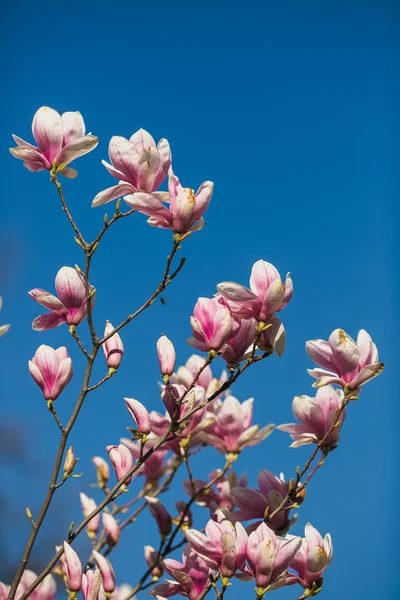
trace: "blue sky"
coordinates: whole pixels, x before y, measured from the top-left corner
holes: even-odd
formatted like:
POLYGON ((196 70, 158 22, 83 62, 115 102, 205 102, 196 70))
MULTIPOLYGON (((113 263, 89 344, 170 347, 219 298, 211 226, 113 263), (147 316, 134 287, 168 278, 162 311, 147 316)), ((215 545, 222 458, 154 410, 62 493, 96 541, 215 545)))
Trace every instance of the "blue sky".
MULTIPOLYGON (((399 9, 394 1, 265 2, 124 2, 71 2, 60 4, 44 0, 38 4, 23 1, 2 7, 3 92, 1 96, 0 128, 3 207, 0 225, 0 291, 5 302, 0 322, 12 322, 12 329, 1 341, 1 417, 4 424, 21 432, 12 439, 31 462, 5 466, 3 480, 13 500, 10 518, 17 518, 7 552, 16 558, 28 533, 25 505, 38 512, 59 435, 26 365, 39 344, 67 345, 76 367, 73 381, 57 404, 64 421, 72 409, 82 374, 82 360, 65 327, 41 334, 31 331, 31 321, 41 310, 26 294, 33 286, 53 290, 55 273, 63 265, 82 264, 82 258, 46 173, 31 174, 8 153, 12 132, 30 141, 31 117, 41 105, 82 112, 88 129, 101 138, 97 150, 76 162, 79 178, 64 183, 68 202, 85 235, 90 238, 101 228, 104 210, 89 207, 97 192, 115 183, 102 165, 111 135, 129 136, 140 127, 171 142, 175 171, 185 186, 196 187, 206 179, 215 181, 215 190, 204 228, 185 243, 186 268, 165 294, 166 306, 157 303, 123 333, 126 354, 119 375, 87 400, 72 442, 84 477, 63 487, 53 509, 50 526, 44 531, 36 564, 43 564, 53 551, 43 543, 50 537, 62 540, 71 520, 80 521, 78 490, 89 492, 93 474, 90 459, 123 435, 129 422, 122 398, 131 395, 153 409, 160 409, 155 341, 162 331, 174 341, 181 364, 189 357, 189 315, 198 296, 211 296, 220 280, 233 280, 247 284, 252 264, 261 257, 275 264, 283 276, 290 269, 296 286, 293 300, 282 315, 288 337, 286 354, 257 366, 235 386, 234 393, 240 400, 255 396, 255 423, 291 422, 291 400, 297 394, 312 394, 305 340, 328 335, 339 326, 355 337, 360 328, 368 329, 387 367, 383 375, 366 386, 359 401, 350 407, 339 447, 313 481, 294 533, 300 533, 307 520, 334 539, 334 560, 327 573, 322 599, 394 598, 396 474, 397 387, 395 383, 398 313, 395 309, 396 273, 395 205, 398 198, 398 40, 399 9)), ((94 318, 100 330, 106 318, 117 324, 157 286, 170 245, 169 233, 148 227, 143 216, 135 215, 110 230, 97 254, 91 278, 98 291, 94 318)), ((289 436, 276 431, 266 442, 240 456, 237 471, 247 471, 252 486, 261 467, 290 476, 306 460, 310 449, 289 450, 289 436)), ((156 542, 155 525, 148 518, 125 531, 114 558, 118 581, 135 583, 143 570, 142 545, 156 542)), ((195 466, 198 477, 223 464, 223 457, 210 449, 195 466)), ((237 583, 225 596, 230 600, 252 596, 252 587, 237 583)), ((282 600, 296 598, 296 588, 274 592, 282 600)), ((78 546, 84 555, 89 546, 83 537, 78 546)), ((100 357, 97 377, 105 371, 100 357)), ((206 513, 198 513, 199 529, 206 513)))

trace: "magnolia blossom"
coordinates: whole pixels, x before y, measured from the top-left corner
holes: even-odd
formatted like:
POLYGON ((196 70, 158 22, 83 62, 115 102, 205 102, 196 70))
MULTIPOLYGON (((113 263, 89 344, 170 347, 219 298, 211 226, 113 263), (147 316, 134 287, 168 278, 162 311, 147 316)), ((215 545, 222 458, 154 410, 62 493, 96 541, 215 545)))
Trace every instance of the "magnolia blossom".
POLYGON ((54 109, 44 106, 37 111, 33 119, 32 128, 33 135, 38 147, 27 142, 15 135, 12 136, 18 147, 10 148, 11 155, 24 161, 24 166, 34 172, 53 169, 54 162, 57 168, 63 166, 60 173, 69 178, 77 177, 76 170, 65 166, 92 150, 98 145, 98 138, 90 134, 85 134, 85 125, 82 116, 79 112, 66 112, 61 115, 54 109))
POLYGON ((82 593, 85 600, 98 600, 100 591, 101 581, 101 574, 98 568, 94 571, 88 568, 82 576, 82 593))
POLYGON ((258 528, 249 535, 246 554, 248 566, 244 569, 245 575, 252 575, 258 588, 262 590, 270 589, 275 589, 287 584, 287 569, 301 546, 302 542, 301 538, 292 536, 285 538, 280 538, 276 536, 273 530, 268 527, 264 522, 258 528))
POLYGON ((157 580, 162 576, 164 570, 160 562, 158 551, 153 547, 147 544, 144 548, 144 556, 147 564, 150 569, 151 567, 151 574, 154 579, 157 580))
POLYGON ((80 591, 82 584, 82 567, 81 562, 77 554, 67 542, 64 542, 64 550, 66 573, 68 588, 71 592, 76 592, 80 591))
POLYGON ((196 380, 196 387, 202 387, 205 393, 205 397, 208 398, 216 392, 223 384, 227 378, 227 374, 226 370, 223 370, 219 378, 214 377, 210 365, 204 366, 206 360, 204 357, 194 354, 187 361, 184 366, 180 366, 177 371, 178 372, 171 377, 171 382, 178 383, 188 388, 192 386, 194 380, 196 380))
POLYGON ((116 520, 111 513, 102 512, 102 521, 107 542, 110 546, 114 546, 118 543, 120 536, 120 529, 116 520))
MULTIPOLYGON (((232 510, 234 507, 234 502, 232 498, 232 491, 236 488, 246 488, 247 484, 247 477, 244 473, 239 479, 235 471, 230 471, 225 477, 219 477, 212 488, 208 487, 210 481, 214 480, 220 474, 220 470, 215 470, 209 474, 209 481, 197 479, 193 480, 196 492, 196 504, 200 506, 205 506, 214 511, 218 509, 227 509, 232 510), (207 489, 201 494, 200 492, 203 488, 207 489)), ((185 493, 193 497, 193 489, 192 484, 188 479, 183 482, 185 493)), ((232 519, 236 513, 231 513, 232 519)))
POLYGON ((109 560, 97 551, 93 550, 93 556, 100 571, 101 575, 102 582, 103 588, 106 593, 112 593, 115 589, 115 574, 112 566, 109 560))
MULTIPOLYGON (((310 592, 306 597, 317 594, 321 589, 323 581, 322 575, 332 560, 333 548, 330 534, 326 534, 323 539, 321 535, 309 522, 305 527, 305 536, 302 540, 301 546, 290 563, 290 567, 298 573, 298 577, 289 573, 290 583, 300 583, 304 588, 310 592)), ((286 538, 291 540, 294 537, 289 535, 286 538)))
POLYGON ((109 148, 109 157, 112 165, 103 160, 103 164, 112 176, 119 180, 119 184, 97 194, 92 203, 93 208, 102 205, 122 196, 139 192, 144 192, 148 194, 155 191, 163 182, 166 177, 171 164, 171 153, 169 144, 166 139, 161 139, 157 146, 152 136, 143 129, 139 129, 129 140, 120 136, 113 136, 110 141, 109 148))
POLYGON ((234 332, 233 336, 228 339, 222 352, 222 358, 230 365, 234 366, 246 358, 252 349, 253 343, 255 339, 257 322, 253 317, 246 319, 238 319, 237 322, 239 326, 238 330, 234 332))
POLYGON ((204 182, 195 193, 192 188, 182 188, 178 177, 169 169, 168 192, 135 193, 124 198, 125 202, 134 209, 149 217, 148 224, 157 228, 170 229, 177 234, 183 234, 201 229, 204 225, 203 215, 208 207, 212 196, 214 184, 209 181, 204 182))
MULTIPOLYGON (((49 573, 28 597, 32 600, 54 600, 56 595, 57 589, 55 578, 49 573)), ((16 600, 20 598, 37 578, 37 574, 31 570, 25 569, 22 576, 15 595, 16 600)), ((7 600, 8 595, 10 590, 10 586, 0 582, 0 600, 7 600)))
POLYGON ((190 600, 197 600, 206 587, 210 580, 210 576, 213 572, 209 566, 194 550, 189 543, 185 548, 182 557, 182 563, 173 559, 167 559, 163 561, 163 566, 167 572, 173 577, 175 581, 168 580, 164 583, 156 586, 148 593, 152 596, 160 599, 178 595, 186 597, 190 600))
POLYGON ((228 395, 220 405, 210 406, 213 417, 211 424, 200 435, 202 441, 224 452, 239 453, 243 448, 256 445, 262 441, 271 434, 274 428, 272 424, 260 429, 259 425, 252 425, 252 416, 254 399, 251 398, 241 403, 233 396, 228 395))
POLYGON ((293 285, 289 273, 286 277, 285 285, 282 283, 280 275, 276 268, 272 264, 262 260, 258 260, 253 266, 250 279, 250 289, 233 282, 222 282, 217 287, 218 291, 227 301, 231 309, 232 313, 245 317, 254 317, 259 321, 267 322, 279 311, 283 309, 291 299, 293 292, 293 285))
POLYGON ((229 308, 220 302, 219 298, 199 298, 194 308, 193 316, 190 319, 193 334, 194 338, 190 338, 188 341, 191 346, 203 351, 219 351, 225 344, 230 337, 238 331, 238 324, 233 319, 229 308))
MULTIPOLYGON (((104 354, 106 358, 106 365, 110 368, 118 369, 121 363, 124 352, 124 347, 120 336, 117 331, 108 339, 104 342, 103 347, 104 354)), ((106 325, 104 331, 104 336, 106 337, 114 331, 114 328, 110 321, 106 321, 106 325)))
MULTIPOLYGON (((52 329, 65 323, 76 326, 86 317, 87 312, 87 308, 85 287, 82 276, 77 272, 75 268, 64 266, 58 271, 55 281, 55 285, 58 297, 40 288, 35 288, 28 292, 33 299, 40 304, 51 311, 51 313, 47 313, 36 318, 32 324, 32 328, 37 331, 52 329)), ((90 293, 94 288, 90 285, 90 293)))
POLYGON ((109 479, 110 475, 110 471, 108 463, 101 457, 95 456, 92 460, 96 468, 98 483, 101 488, 105 487, 109 479))
POLYGON ((174 347, 172 343, 165 335, 161 335, 157 342, 157 350, 161 373, 163 376, 167 375, 169 376, 173 374, 175 366, 176 360, 176 355, 174 347))
MULTIPOLYGON (((8 330, 10 326, 9 324, 5 325, 0 326, 0 337, 4 335, 8 330)), ((0 312, 2 308, 2 298, 0 295, 0 312)))
POLYGON ((308 371, 311 376, 317 379, 313 387, 320 387, 330 384, 335 384, 344 388, 348 387, 355 393, 359 393, 359 388, 382 372, 384 367, 383 363, 378 362, 378 350, 368 333, 364 330, 360 330, 356 342, 342 329, 336 329, 331 334, 328 341, 320 340, 311 340, 306 343, 306 350, 309 356, 321 369, 314 369, 308 371))
POLYGON ((68 355, 66 347, 61 347, 56 350, 49 346, 45 345, 41 345, 37 350, 32 360, 28 362, 29 370, 33 378, 41 389, 46 400, 56 400, 71 379, 73 374, 71 358, 68 355))
MULTIPOLYGON (((231 514, 232 519, 243 521, 254 519, 263 519, 274 511, 282 502, 289 490, 289 483, 284 480, 283 473, 279 478, 272 473, 264 469, 260 473, 258 477, 259 490, 238 487, 231 489, 231 497, 234 504, 239 510, 231 514)), ((277 513, 270 521, 268 525, 277 533, 281 535, 285 533, 297 518, 291 521, 288 507, 291 503, 290 501, 285 504, 284 510, 277 513)))
MULTIPOLYGON (((131 453, 127 447, 123 444, 119 444, 119 446, 113 446, 111 445, 106 448, 109 455, 110 460, 113 466, 118 480, 120 480, 133 468, 134 464, 133 458, 131 453)), ((133 476, 131 476, 124 482, 127 486, 131 481, 133 476)))
MULTIPOLYGON (((90 498, 82 492, 80 494, 80 500, 82 508, 83 513, 85 518, 89 516, 97 507, 97 505, 94 499, 90 498)), ((100 525, 100 512, 89 521, 87 526, 87 530, 89 537, 94 537, 98 530, 100 525)))
POLYGON ((160 535, 163 537, 167 536, 171 533, 172 529, 172 520, 171 516, 161 501, 157 498, 149 496, 145 496, 145 500, 146 500, 149 506, 150 511, 157 523, 159 530, 160 535))
POLYGON ((219 571, 223 577, 230 578, 234 576, 237 570, 243 570, 245 565, 247 541, 247 534, 241 523, 232 524, 219 510, 220 523, 210 519, 205 528, 205 534, 193 529, 189 529, 185 534, 186 538, 202 560, 208 564, 211 568, 219 571))
MULTIPOLYGON (((291 434, 291 437, 294 441, 290 447, 298 447, 307 444, 317 443, 323 440, 328 432, 336 422, 339 408, 341 407, 344 394, 341 389, 337 390, 331 385, 327 385, 317 390, 316 397, 312 398, 305 395, 295 397, 292 404, 292 410, 294 415, 301 423, 294 423, 278 425, 277 429, 291 434)), ((340 438, 339 433, 345 418, 345 408, 339 418, 337 424, 324 442, 324 447, 328 448, 336 445, 340 438)))
POLYGON ((139 432, 146 435, 151 432, 151 425, 150 416, 145 406, 138 401, 132 398, 124 398, 126 406, 131 416, 134 420, 138 428, 139 432))

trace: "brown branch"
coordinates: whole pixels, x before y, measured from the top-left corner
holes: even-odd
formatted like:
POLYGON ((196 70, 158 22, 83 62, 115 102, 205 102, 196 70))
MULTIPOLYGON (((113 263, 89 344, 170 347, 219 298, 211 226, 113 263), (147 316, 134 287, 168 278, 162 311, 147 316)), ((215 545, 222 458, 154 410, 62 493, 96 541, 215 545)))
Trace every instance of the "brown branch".
POLYGON ((79 241, 82 248, 87 244, 82 234, 76 224, 68 208, 61 185, 57 177, 56 171, 52 168, 50 180, 54 183, 56 187, 60 197, 62 205, 62 208, 66 214, 75 233, 79 241))

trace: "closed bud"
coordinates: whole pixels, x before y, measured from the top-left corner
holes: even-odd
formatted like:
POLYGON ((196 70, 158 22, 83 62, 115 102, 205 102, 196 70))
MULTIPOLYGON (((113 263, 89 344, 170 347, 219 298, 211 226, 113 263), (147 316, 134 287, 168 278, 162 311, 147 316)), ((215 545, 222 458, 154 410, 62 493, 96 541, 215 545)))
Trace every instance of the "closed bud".
MULTIPOLYGON (((97 507, 97 506, 94 500, 83 493, 80 493, 80 500, 82 508, 83 513, 85 518, 89 516, 97 507)), ((100 524, 100 513, 92 518, 89 522, 87 526, 87 530, 89 537, 93 539, 99 528, 100 524)))
POLYGON ((104 591, 107 593, 112 593, 115 589, 115 574, 110 562, 101 554, 97 551, 93 551, 93 556, 100 571, 104 591))
POLYGON ((75 459, 74 452, 72 446, 70 446, 67 451, 63 469, 64 471, 64 477, 68 477, 69 476, 73 473, 75 466, 79 459, 75 459))
POLYGON ((82 583, 82 567, 81 562, 77 554, 67 542, 64 542, 64 549, 65 561, 66 573, 68 589, 72 592, 76 592, 80 591, 82 583))
POLYGON ((101 577, 99 568, 94 571, 87 569, 86 573, 83 574, 82 579, 82 593, 84 597, 84 600, 98 600, 100 591, 101 577))
MULTIPOLYGON (((125 445, 121 444, 118 446, 113 446, 111 445, 106 448, 109 455, 110 460, 113 466, 118 480, 120 480, 131 470, 134 465, 133 457, 129 449, 125 445)), ((128 477, 124 483, 127 485, 132 481, 132 477, 128 477)))
POLYGON ((95 456, 92 460, 96 468, 97 474, 98 483, 100 488, 104 488, 109 480, 110 475, 110 471, 108 463, 101 457, 95 456))
POLYGON ((147 410, 139 401, 132 398, 124 398, 127 408, 131 416, 134 420, 136 422, 139 432, 145 435, 149 434, 152 430, 150 418, 149 414, 147 410))
POLYGON ((117 522, 113 516, 109 513, 104 512, 102 516, 102 520, 104 529, 106 536, 107 542, 110 546, 114 546, 118 543, 120 536, 120 529, 117 522))
MULTIPOLYGON (((114 333, 103 345, 103 349, 106 359, 106 365, 110 368, 118 369, 121 363, 124 350, 123 344, 121 338, 118 333, 114 333)), ((113 325, 107 320, 104 332, 104 336, 109 335, 114 329, 113 325)))
POLYGON ((158 579, 162 577, 164 570, 160 563, 158 553, 156 549, 149 545, 145 545, 144 548, 144 556, 147 564, 149 568, 152 568, 151 574, 154 582, 158 580, 158 579))
POLYGON ((172 343, 165 335, 161 335, 157 342, 157 349, 158 357, 160 365, 160 369, 163 376, 167 375, 169 376, 173 374, 175 366, 176 359, 176 355, 174 347, 172 343))
POLYGON ((149 505, 150 511, 157 523, 161 536, 166 537, 171 533, 172 529, 172 519, 170 515, 165 507, 159 499, 148 496, 144 496, 146 500, 149 505))

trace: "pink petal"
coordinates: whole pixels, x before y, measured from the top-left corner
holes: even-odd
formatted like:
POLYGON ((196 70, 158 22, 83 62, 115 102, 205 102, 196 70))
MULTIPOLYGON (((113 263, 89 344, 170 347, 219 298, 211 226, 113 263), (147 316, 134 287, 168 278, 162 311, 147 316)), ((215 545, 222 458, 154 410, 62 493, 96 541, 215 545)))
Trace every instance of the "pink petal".
POLYGON ((55 285, 58 295, 64 306, 69 310, 73 308, 79 309, 86 299, 85 288, 83 281, 75 269, 71 267, 63 266, 58 272, 56 276, 55 285))
POLYGON ((153 147, 156 148, 156 144, 154 139, 145 129, 141 128, 131 136, 129 141, 133 146, 136 152, 140 156, 143 152, 143 151, 149 147, 153 147))
POLYGON ((108 188, 97 194, 92 202, 92 207, 96 207, 105 204, 109 202, 125 195, 134 193, 136 190, 129 184, 125 183, 121 183, 121 184, 108 188))
POLYGON ((133 143, 121 136, 113 136, 110 141, 109 148, 109 157, 113 167, 125 174, 126 179, 136 188, 139 189, 138 179, 139 167, 138 163, 140 158, 133 143))
POLYGON ((36 302, 52 311, 57 311, 62 314, 66 314, 66 308, 58 298, 52 294, 40 288, 35 288, 27 293, 36 301, 36 302))
POLYGON ((63 137, 63 130, 61 118, 58 112, 51 108, 44 106, 37 111, 33 119, 32 128, 33 135, 41 151, 45 156, 51 165, 62 147, 63 137))
POLYGON ((51 166, 49 162, 43 154, 37 150, 24 147, 18 147, 16 148, 10 148, 10 152, 13 156, 17 158, 25 161, 29 164, 32 164, 32 170, 38 171, 39 170, 50 170, 51 166))
POLYGON ((68 164, 74 160, 88 153, 97 147, 99 141, 97 137, 89 134, 84 136, 71 140, 60 152, 56 157, 57 163, 59 165, 64 164, 68 164))
POLYGON ((339 367, 339 375, 350 373, 358 367, 360 355, 359 349, 355 341, 342 329, 337 329, 329 336, 329 344, 331 347, 336 365, 339 367))
POLYGON ((172 213, 156 198, 151 194, 140 192, 136 192, 125 198, 125 202, 130 206, 139 212, 148 216, 160 218, 170 222, 172 221, 172 213))
POLYGON ((32 329, 36 331, 40 331, 49 330, 57 327, 65 323, 65 318, 61 316, 56 313, 49 313, 36 317, 32 323, 32 329))
POLYGON ((250 302, 259 300, 257 295, 256 295, 250 290, 244 286, 233 282, 223 282, 217 285, 218 291, 226 298, 230 300, 237 302, 250 302))
POLYGON ((202 183, 195 195, 196 200, 196 204, 195 209, 193 215, 193 219, 197 221, 204 213, 207 209, 211 200, 214 188, 214 183, 210 181, 205 181, 207 182, 202 183))
POLYGON ((67 167, 58 172, 60 173, 60 174, 69 179, 74 179, 78 176, 78 172, 75 169, 67 167))
POLYGON ((355 390, 356 389, 377 376, 383 372, 384 368, 384 363, 374 363, 376 364, 371 364, 364 367, 356 377, 351 382, 351 389, 355 390))
POLYGON ((280 275, 276 268, 272 264, 262 260, 259 260, 253 265, 250 280, 250 288, 262 301, 271 283, 276 280, 280 280, 280 275))
POLYGON ((306 341, 306 351, 311 360, 321 367, 325 369, 329 369, 331 371, 336 371, 336 365, 335 360, 332 349, 330 345, 327 341, 319 339, 314 340, 306 341))
POLYGON ((85 132, 85 126, 83 118, 80 112, 66 112, 61 115, 62 124, 63 128, 63 142, 64 146, 68 144, 71 141, 84 136, 85 132))

